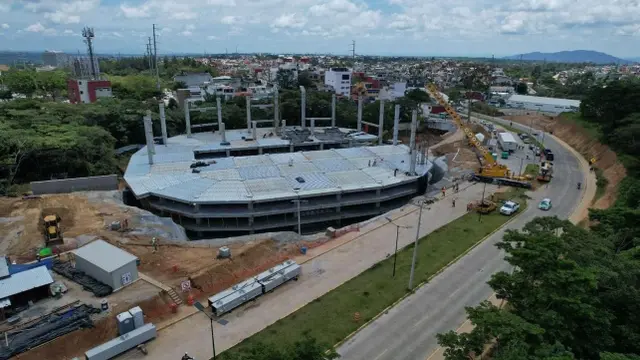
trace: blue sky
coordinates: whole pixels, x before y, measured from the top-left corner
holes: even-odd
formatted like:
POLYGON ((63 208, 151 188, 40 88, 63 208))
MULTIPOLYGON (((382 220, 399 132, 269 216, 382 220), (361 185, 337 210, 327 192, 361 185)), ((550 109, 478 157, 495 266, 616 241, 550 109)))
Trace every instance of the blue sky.
POLYGON ((640 57, 640 2, 635 0, 464 0, 231 0, 0 0, 0 50, 43 50, 84 51, 84 45, 79 34, 83 26, 93 26, 96 35, 95 48, 98 53, 144 53, 147 36, 151 35, 152 23, 159 27, 159 53, 233 52, 237 47, 240 52, 307 52, 348 54, 351 40, 356 40, 356 52, 361 54, 402 55, 435 55, 502 56, 535 51, 547 52, 582 49, 602 51, 620 57, 640 57))

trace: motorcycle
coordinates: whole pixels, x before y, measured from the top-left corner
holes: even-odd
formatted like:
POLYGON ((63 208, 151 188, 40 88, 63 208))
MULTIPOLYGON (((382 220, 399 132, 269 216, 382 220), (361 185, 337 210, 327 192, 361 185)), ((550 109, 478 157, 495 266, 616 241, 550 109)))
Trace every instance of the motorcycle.
POLYGON ((580 190, 581 188, 581 183, 578 183, 577 185, 577 189, 580 190))

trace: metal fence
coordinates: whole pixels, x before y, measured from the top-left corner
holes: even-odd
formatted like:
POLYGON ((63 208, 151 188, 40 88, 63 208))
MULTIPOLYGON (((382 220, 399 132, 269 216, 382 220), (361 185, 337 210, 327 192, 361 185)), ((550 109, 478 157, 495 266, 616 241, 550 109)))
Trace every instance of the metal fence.
POLYGON ((68 193, 78 191, 97 191, 118 190, 118 177, 115 173, 111 175, 75 178, 30 182, 31 189, 34 195, 61 193, 68 193))

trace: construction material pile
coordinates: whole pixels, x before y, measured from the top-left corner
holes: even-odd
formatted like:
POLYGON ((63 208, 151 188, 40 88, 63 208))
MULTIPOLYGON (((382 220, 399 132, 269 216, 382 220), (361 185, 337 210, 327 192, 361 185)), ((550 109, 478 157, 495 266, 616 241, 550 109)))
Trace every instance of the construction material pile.
POLYGON ((87 305, 82 305, 70 309, 61 314, 50 314, 31 324, 26 327, 7 334, 8 347, 3 340, 0 350, 0 360, 6 360, 16 355, 48 342, 56 338, 79 329, 93 327, 93 323, 90 317, 93 314, 100 313, 100 309, 95 308, 87 305))
POLYGON ((76 269, 68 262, 63 262, 56 260, 53 264, 53 271, 83 286, 83 289, 94 293, 98 297, 104 297, 112 293, 113 290, 110 286, 103 283, 86 274, 82 271, 76 269))

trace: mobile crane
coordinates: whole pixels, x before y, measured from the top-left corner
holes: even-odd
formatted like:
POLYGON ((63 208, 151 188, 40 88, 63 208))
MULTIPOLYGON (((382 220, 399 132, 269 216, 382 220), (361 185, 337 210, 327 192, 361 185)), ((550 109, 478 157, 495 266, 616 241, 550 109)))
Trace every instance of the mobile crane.
POLYGON ((480 153, 485 160, 473 175, 474 180, 511 186, 527 188, 531 188, 531 183, 524 178, 515 176, 511 172, 506 165, 497 162, 487 148, 483 146, 481 142, 476 137, 472 130, 463 123, 460 117, 457 113, 442 96, 435 85, 431 83, 426 85, 428 92, 445 110, 454 120, 463 131, 469 141, 480 153))

